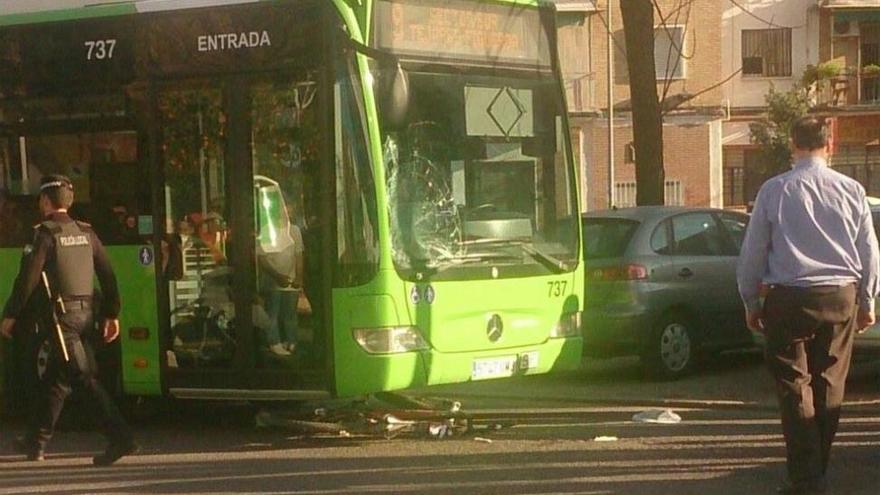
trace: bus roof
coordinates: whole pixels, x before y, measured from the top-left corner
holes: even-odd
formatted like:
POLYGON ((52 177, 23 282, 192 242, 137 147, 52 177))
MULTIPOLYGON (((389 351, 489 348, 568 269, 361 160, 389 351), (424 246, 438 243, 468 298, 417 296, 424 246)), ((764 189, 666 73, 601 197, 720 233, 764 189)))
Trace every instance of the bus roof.
MULTIPOLYGON (((7 26, 61 21, 142 13, 178 10, 217 6, 265 2, 278 0, 0 0, 0 27, 7 26)), ((554 0, 493 0, 500 3, 534 6, 541 5, 554 5, 554 0)), ((356 10, 362 7, 362 0, 337 0, 348 4, 356 10)))
POLYGON ((253 3, 261 0, 0 0, 2 15, 47 12, 62 10, 105 8, 113 6, 120 7, 126 7, 129 11, 142 12, 160 10, 170 10, 232 4, 253 3))
POLYGON ((0 26, 19 24, 59 21, 86 18, 195 8, 226 5, 253 3, 267 0, 0 0, 0 26))

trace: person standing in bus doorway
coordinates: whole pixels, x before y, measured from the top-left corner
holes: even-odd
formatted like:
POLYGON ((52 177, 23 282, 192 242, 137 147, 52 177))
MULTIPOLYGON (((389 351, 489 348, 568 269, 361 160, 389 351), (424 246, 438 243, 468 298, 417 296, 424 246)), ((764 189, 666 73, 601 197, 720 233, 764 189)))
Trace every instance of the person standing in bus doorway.
POLYGON ((265 330, 270 352, 279 356, 290 356, 295 349, 298 329, 298 301, 302 291, 304 243, 300 229, 292 221, 293 210, 289 204, 283 205, 282 231, 274 243, 258 239, 257 248, 258 261, 261 272, 260 283, 260 292, 269 321, 265 330))
POLYGON ((856 181, 827 167, 827 139, 823 119, 804 117, 795 122, 791 131, 794 162, 792 170, 768 180, 759 191, 743 244, 738 267, 738 285, 745 307, 748 327, 766 335, 766 361, 775 380, 787 453, 788 481, 778 489, 778 493, 793 494, 824 493, 831 446, 837 430, 855 334, 875 322, 874 301, 879 289, 880 256, 864 188, 856 181), (769 287, 762 305, 760 299, 763 285, 769 287))
POLYGON ((103 293, 101 314, 104 318, 102 339, 109 343, 118 338, 120 302, 116 279, 103 246, 90 225, 73 220, 67 212, 73 202, 74 192, 70 180, 64 176, 48 175, 40 182, 39 207, 44 219, 34 230, 33 242, 25 248, 19 272, 11 295, 5 306, 0 332, 7 339, 31 298, 42 298, 42 314, 37 315, 42 335, 49 343, 49 355, 25 435, 15 446, 31 460, 43 460, 45 447, 51 438, 66 398, 73 388, 82 390, 97 404, 109 443, 105 452, 92 458, 96 466, 106 466, 137 449, 131 430, 107 392, 96 379, 93 352, 84 335, 95 328, 92 304, 95 289, 93 280, 96 274, 103 293), (55 317, 64 343, 58 338, 55 317), (56 297, 64 304, 55 304, 56 297), (47 297, 50 290, 53 298, 47 297))

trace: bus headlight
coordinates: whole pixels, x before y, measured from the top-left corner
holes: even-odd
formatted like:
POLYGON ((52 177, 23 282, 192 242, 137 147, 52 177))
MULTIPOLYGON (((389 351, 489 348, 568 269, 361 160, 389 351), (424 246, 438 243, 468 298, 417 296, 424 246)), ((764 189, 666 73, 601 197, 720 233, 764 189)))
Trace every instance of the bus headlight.
POLYGON ((412 326, 367 328, 354 329, 353 336, 360 346, 367 352, 371 354, 383 354, 402 353, 427 349, 428 345, 417 328, 412 326))
POLYGON ((581 319, 582 312, 575 312, 573 313, 564 313, 555 326, 550 330, 550 338, 560 338, 580 336, 582 334, 581 319))

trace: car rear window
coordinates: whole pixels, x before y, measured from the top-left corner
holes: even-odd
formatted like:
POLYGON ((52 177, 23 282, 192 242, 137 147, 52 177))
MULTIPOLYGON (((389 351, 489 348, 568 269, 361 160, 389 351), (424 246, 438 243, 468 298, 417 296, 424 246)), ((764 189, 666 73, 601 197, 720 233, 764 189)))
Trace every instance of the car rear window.
POLYGON ((633 220, 609 218, 586 218, 583 226, 584 236, 584 259, 610 258, 622 256, 639 223, 633 220))

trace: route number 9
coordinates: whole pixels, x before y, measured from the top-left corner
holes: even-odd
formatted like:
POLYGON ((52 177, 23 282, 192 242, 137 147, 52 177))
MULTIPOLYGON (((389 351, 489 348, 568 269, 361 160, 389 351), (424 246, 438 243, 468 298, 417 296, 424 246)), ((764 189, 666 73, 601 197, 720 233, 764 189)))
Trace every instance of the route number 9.
POLYGON ((104 40, 84 41, 84 45, 87 49, 86 60, 103 60, 112 59, 114 55, 114 51, 117 41, 116 39, 108 39, 104 40))

